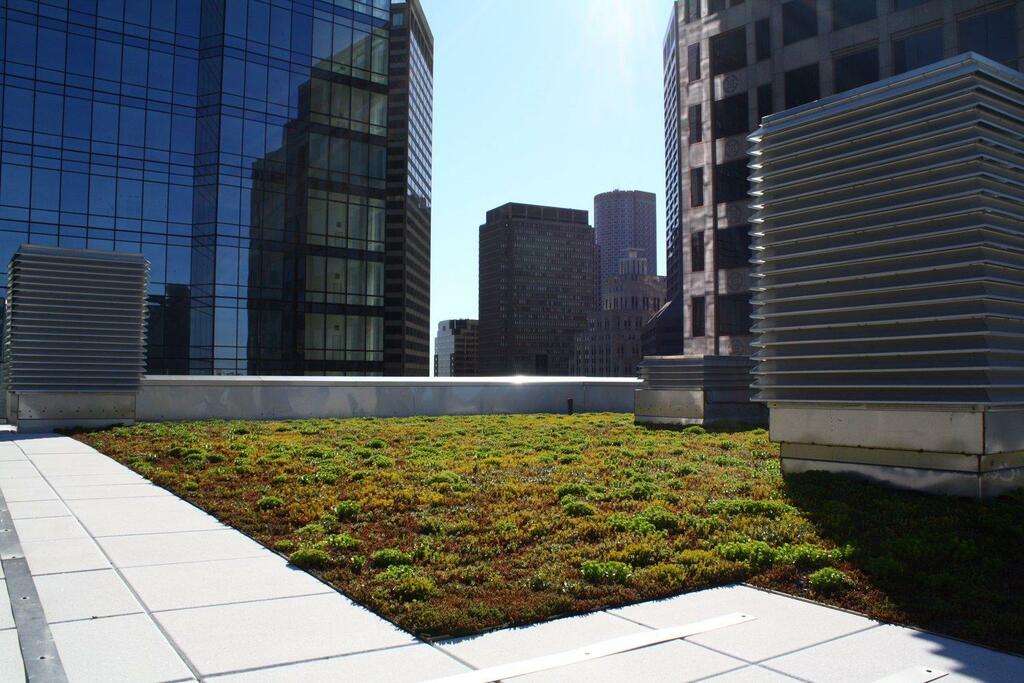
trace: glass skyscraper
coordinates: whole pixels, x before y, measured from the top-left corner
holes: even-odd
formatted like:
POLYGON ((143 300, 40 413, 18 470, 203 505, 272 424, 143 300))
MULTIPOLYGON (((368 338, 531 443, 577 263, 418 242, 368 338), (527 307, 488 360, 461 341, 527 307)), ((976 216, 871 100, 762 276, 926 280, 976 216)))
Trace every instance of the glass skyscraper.
POLYGON ((429 249, 409 252, 409 232, 429 244, 432 37, 417 3, 390 5, 388 0, 273 0, 6 0, 0 3, 3 42, 2 131, 0 154, 0 267, 5 268, 16 248, 24 242, 144 253, 151 263, 148 371, 155 373, 246 374, 427 374, 428 351, 414 348, 419 310, 429 307, 429 284, 411 293, 397 282, 407 268, 429 283, 429 249), (396 61, 414 13, 424 47, 414 70, 404 55, 396 61), (426 109, 407 106, 409 83, 427 92, 426 109), (416 155, 408 149, 410 127, 418 130, 416 155), (420 209, 414 220, 407 216, 410 197, 420 209), (408 170, 414 156, 420 167, 415 175, 408 170))

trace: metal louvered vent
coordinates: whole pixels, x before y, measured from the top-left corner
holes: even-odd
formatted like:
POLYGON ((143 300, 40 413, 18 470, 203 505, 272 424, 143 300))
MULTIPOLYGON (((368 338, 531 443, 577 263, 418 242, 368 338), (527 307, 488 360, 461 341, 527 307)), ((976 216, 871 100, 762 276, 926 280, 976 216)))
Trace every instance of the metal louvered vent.
POLYGON ((4 345, 8 389, 17 393, 47 392, 51 393, 74 392, 135 393, 145 369, 145 303, 149 265, 141 254, 117 253, 24 244, 14 256, 9 268, 9 284, 4 345))
POLYGON ((757 400, 771 402, 1006 405, 1024 403, 1024 75, 971 53, 768 117, 753 135, 754 283, 757 400))
POLYGON ((644 381, 644 389, 689 389, 706 391, 719 390, 737 390, 750 391, 752 362, 748 357, 710 356, 667 356, 663 357, 645 357, 638 366, 640 378, 644 381))

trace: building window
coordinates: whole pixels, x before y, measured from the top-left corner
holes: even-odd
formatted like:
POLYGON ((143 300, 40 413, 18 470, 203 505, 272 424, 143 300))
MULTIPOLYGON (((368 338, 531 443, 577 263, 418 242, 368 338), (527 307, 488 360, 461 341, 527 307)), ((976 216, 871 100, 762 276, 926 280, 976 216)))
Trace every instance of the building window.
POLYGON ((749 132, 748 113, 748 93, 744 93, 713 102, 715 115, 714 119, 715 139, 749 132))
POLYGON ((703 167, 695 167, 690 170, 690 207, 698 207, 704 205, 704 192, 703 167))
POLYGON ((715 13, 724 10, 724 9, 742 4, 745 0, 708 0, 709 13, 715 13))
POLYGON ((686 0, 684 10, 684 21, 688 23, 689 22, 698 19, 700 16, 700 0, 686 0))
POLYGON ((746 158, 717 165, 715 171, 716 175, 715 202, 720 203, 746 200, 749 190, 749 170, 746 158))
POLYGON ((704 337, 706 334, 706 320, 705 297, 691 297, 691 337, 704 337))
POLYGON ((943 30, 940 26, 930 30, 921 32, 894 40, 894 72, 897 74, 912 70, 941 60, 943 56, 943 30))
POLYGON ((819 99, 820 95, 819 73, 818 64, 813 64, 785 72, 785 105, 787 109, 819 99))
POLYGON ((958 22, 959 46, 959 53, 971 51, 976 52, 998 62, 1012 66, 1016 57, 1016 20, 1014 6, 1010 5, 990 13, 969 17, 958 22))
POLYGON ((817 14, 815 0, 792 0, 782 5, 783 29, 783 44, 788 45, 817 35, 817 14))
POLYGON ((746 49, 745 26, 713 37, 709 40, 711 63, 711 75, 718 75, 739 69, 747 65, 746 49))
POLYGON ((691 272, 702 272, 705 268, 705 243, 703 231, 696 231, 691 234, 691 272))
POLYGON ((689 138, 690 143, 700 142, 702 139, 702 105, 698 104, 689 106, 688 114, 689 138))
POLYGON ((870 49, 836 58, 834 64, 835 93, 842 92, 879 80, 879 63, 877 46, 870 49))
POLYGON ((689 82, 694 82, 700 80, 701 76, 701 56, 700 43, 696 43, 688 46, 687 51, 687 62, 689 82))
POLYGON ((759 61, 770 58, 771 52, 770 19, 767 18, 756 21, 755 25, 755 47, 756 59, 759 61))
POLYGON ((748 294, 726 295, 718 297, 716 314, 717 328, 717 333, 722 336, 749 335, 751 330, 751 321, 752 309, 749 292, 748 294))
POLYGON ((894 10, 898 11, 911 8, 930 0, 894 0, 893 6, 894 10))
POLYGON ((833 29, 838 30, 876 18, 876 3, 872 0, 833 0, 832 6, 833 22, 833 29))
POLYGON ((757 92, 757 116, 759 121, 773 112, 773 93, 772 84, 768 83, 758 87, 757 92))
POLYGON ((716 259, 716 268, 727 269, 742 267, 749 267, 751 255, 750 248, 751 241, 750 232, 750 225, 739 225, 716 231, 715 239, 716 259))

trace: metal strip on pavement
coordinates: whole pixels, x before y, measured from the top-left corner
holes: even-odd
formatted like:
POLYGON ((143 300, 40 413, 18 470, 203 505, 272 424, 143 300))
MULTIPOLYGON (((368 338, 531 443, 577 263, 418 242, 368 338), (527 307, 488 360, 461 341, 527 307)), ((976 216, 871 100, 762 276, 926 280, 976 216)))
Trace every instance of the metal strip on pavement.
POLYGON ((3 568, 7 590, 20 646, 26 678, 31 683, 67 683, 66 674, 50 630, 28 565, 21 548, 17 533, 2 491, 0 489, 0 564, 3 568))
POLYGON ((488 683, 567 666, 585 661, 609 656, 695 635, 709 631, 750 621, 757 618, 740 612, 688 624, 642 632, 599 642, 586 646, 562 652, 431 680, 423 683, 488 683))
POLYGON ((877 680, 875 683, 928 683, 949 676, 948 672, 944 672, 929 667, 915 666, 877 680))

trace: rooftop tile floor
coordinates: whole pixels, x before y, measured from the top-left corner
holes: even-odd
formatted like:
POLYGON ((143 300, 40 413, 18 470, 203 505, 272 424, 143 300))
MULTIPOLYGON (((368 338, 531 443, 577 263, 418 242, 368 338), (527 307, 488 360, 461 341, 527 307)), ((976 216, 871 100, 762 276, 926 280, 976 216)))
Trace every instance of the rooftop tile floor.
MULTIPOLYGON (((423 681, 560 652, 635 633, 687 624, 738 611, 755 616, 755 620, 611 656, 517 677, 515 681, 749 681, 875 681, 900 673, 905 681, 932 681, 920 671, 929 666, 944 681, 1024 681, 1024 659, 744 586, 731 586, 529 626, 429 644, 415 639, 249 539, 79 442, 61 437, 9 436, 0 443, 0 507, 8 511, 52 638, 69 681, 423 681)), ((9 552, 0 564, 0 682, 24 680, 22 649, 37 634, 13 617, 3 565, 19 560, 9 552)))

